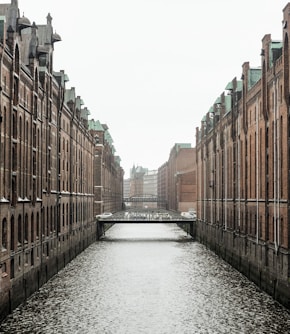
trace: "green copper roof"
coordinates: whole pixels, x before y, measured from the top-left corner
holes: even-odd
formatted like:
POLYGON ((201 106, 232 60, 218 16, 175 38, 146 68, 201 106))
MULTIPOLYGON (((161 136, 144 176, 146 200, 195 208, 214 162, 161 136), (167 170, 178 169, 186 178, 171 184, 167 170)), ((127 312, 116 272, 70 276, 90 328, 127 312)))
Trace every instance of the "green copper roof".
POLYGON ((76 102, 75 101, 75 90, 76 89, 72 88, 65 91, 65 101, 66 103, 70 101, 76 102))
POLYGON ((88 116, 90 115, 90 112, 87 108, 86 106, 85 108, 81 109, 81 117, 84 119, 88 120, 88 116))
POLYGON ((262 72, 261 68, 250 68, 248 72, 248 87, 249 89, 255 85, 261 78, 262 74, 262 72))
POLYGON ((233 85, 232 81, 230 81, 225 88, 225 90, 233 90, 233 85))
POLYGON ((121 160, 120 156, 115 156, 115 161, 119 166, 121 161, 121 160))
POLYGON ((191 144, 189 143, 175 143, 174 147, 177 153, 180 149, 187 148, 191 148, 191 144))
POLYGON ((241 80, 237 81, 237 86, 236 91, 242 91, 243 87, 243 82, 244 81, 241 80))
POLYGON ((221 97, 220 96, 215 100, 214 104, 218 104, 221 103, 221 97))
POLYGON ((225 98, 225 114, 226 114, 231 111, 232 107, 232 95, 226 95, 225 98))
POLYGON ((4 16, 0 16, 0 36, 2 40, 4 39, 5 29, 5 23, 6 17, 4 16))
POLYGON ((84 105, 84 101, 78 96, 76 99, 76 108, 79 110, 81 110, 81 106, 84 105))
POLYGON ((283 42, 281 41, 272 41, 270 45, 270 48, 273 49, 279 48, 279 49, 283 47, 283 42))
POLYGON ((69 77, 62 71, 58 72, 53 71, 53 74, 55 78, 61 78, 58 81, 63 88, 65 86, 65 82, 68 82, 69 81, 69 77))
POLYGON ((283 43, 280 41, 272 41, 270 45, 269 46, 269 62, 271 67, 275 61, 280 57, 281 57, 282 53, 283 43))
POLYGON ((94 120, 94 119, 88 121, 88 126, 89 130, 102 131, 104 132, 105 131, 102 125, 99 120, 95 121, 94 120))
POLYGON ((108 130, 106 130, 105 133, 105 140, 111 145, 113 142, 113 140, 108 130))

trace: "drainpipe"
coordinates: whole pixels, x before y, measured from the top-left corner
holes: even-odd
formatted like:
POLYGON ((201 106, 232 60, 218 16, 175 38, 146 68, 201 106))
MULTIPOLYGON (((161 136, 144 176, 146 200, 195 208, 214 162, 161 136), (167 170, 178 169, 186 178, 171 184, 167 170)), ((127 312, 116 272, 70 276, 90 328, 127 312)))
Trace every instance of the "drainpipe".
POLYGON ((259 108, 258 101, 256 101, 256 146, 256 242, 258 245, 259 241, 259 111, 258 106, 259 108))
POLYGON ((237 168, 238 166, 238 227, 240 231, 241 217, 241 188, 240 184, 241 180, 241 177, 240 172, 241 174, 240 165, 241 161, 240 146, 240 128, 241 130, 240 121, 240 115, 238 115, 238 133, 237 150, 238 158, 237 160, 238 164, 237 168))
POLYGON ((225 182, 225 208, 224 206, 225 211, 224 218, 225 226, 225 230, 227 230, 227 143, 226 145, 227 139, 227 135, 226 133, 225 147, 225 164, 224 168, 225 182))
POLYGON ((275 249, 276 253, 278 249, 277 226, 277 218, 278 220, 277 211, 277 146, 277 114, 276 93, 276 78, 273 83, 274 97, 274 102, 273 100, 274 108, 274 241, 275 249))
MULTIPOLYGON (((219 215, 220 197, 220 178, 219 180, 220 175, 219 156, 219 149, 217 149, 216 160, 216 193, 217 207, 216 222, 217 220, 219 224, 219 215)), ((217 142, 219 142, 219 135, 217 138, 217 142)))
POLYGON ((277 81, 275 77, 275 97, 276 115, 277 115, 276 119, 277 127, 276 132, 277 130, 277 148, 276 152, 277 156, 277 199, 276 197, 277 205, 277 250, 280 244, 280 163, 281 165, 280 156, 280 146, 281 142, 280 133, 280 128, 281 124, 278 117, 278 110, 277 91, 277 81))
POLYGON ((211 224, 213 224, 213 193, 214 189, 213 178, 214 174, 212 173, 214 173, 213 164, 213 152, 212 150, 211 159, 211 178, 210 182, 211 190, 211 224))
POLYGON ((203 207, 203 220, 206 221, 206 161, 204 157, 204 165, 203 172, 204 176, 203 174, 204 184, 204 193, 203 195, 204 199, 203 204, 204 202, 203 207))
MULTIPOLYGON (((1 141, 2 131, 1 133, 2 125, 3 120, 4 122, 4 117, 2 113, 2 86, 0 86, 0 157, 3 156, 3 170, 5 169, 5 165, 4 152, 2 154, 1 145, 1 141)), ((2 175, 1 168, 0 169, 0 200, 3 196, 4 199, 4 183, 2 179, 2 175)), ((0 65, 0 85, 2 82, 2 54, 1 52, 0 65)), ((4 130, 4 126, 3 125, 3 130, 4 130)), ((3 136, 4 134, 4 132, 3 131, 3 136)), ((5 144, 5 141, 4 142, 5 144)))

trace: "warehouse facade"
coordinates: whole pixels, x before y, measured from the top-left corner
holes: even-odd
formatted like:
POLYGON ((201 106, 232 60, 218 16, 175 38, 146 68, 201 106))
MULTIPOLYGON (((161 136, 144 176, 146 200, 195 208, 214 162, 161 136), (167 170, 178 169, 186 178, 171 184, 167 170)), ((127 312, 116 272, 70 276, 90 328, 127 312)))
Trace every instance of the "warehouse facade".
POLYGON ((247 61, 243 64, 241 79, 235 78, 227 84, 224 91, 217 99, 203 119, 196 133, 197 141, 196 149, 197 159, 198 204, 197 208, 199 220, 197 225, 197 234, 200 240, 208 245, 275 298, 290 308, 290 290, 289 282, 290 274, 289 251, 289 214, 290 194, 289 190, 290 132, 289 104, 290 98, 289 65, 290 3, 283 9, 283 41, 273 41, 270 34, 262 39, 261 66, 252 69, 247 61))
MULTIPOLYGON (((53 68, 53 56, 55 43, 61 40, 60 35, 53 33, 52 18, 48 13, 46 25, 31 24, 28 19, 19 15, 18 1, 13 0, 8 4, 0 4, 0 225, 0 318, 2 318, 35 291, 61 268, 97 238, 95 215, 99 209, 96 205, 96 195, 94 190, 95 174, 101 173, 95 167, 96 138, 89 128, 88 117, 89 113, 82 100, 76 93, 75 88, 66 88, 68 77, 64 71, 56 72, 53 68)), ((106 152, 106 158, 110 160, 115 167, 116 178, 111 177, 109 181, 122 193, 122 171, 113 149, 106 152)), ((110 209, 119 208, 123 199, 119 196, 110 209)), ((102 145, 107 146, 107 141, 104 137, 102 145)))

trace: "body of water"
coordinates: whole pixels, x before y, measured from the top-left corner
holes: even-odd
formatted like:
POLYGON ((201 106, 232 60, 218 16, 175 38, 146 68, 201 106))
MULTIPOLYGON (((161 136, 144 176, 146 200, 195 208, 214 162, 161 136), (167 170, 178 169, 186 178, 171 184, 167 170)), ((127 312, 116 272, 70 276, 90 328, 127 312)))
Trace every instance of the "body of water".
POLYGON ((83 334, 135 334, 144 333, 148 334, 223 333, 230 334, 252 333, 283 334, 290 333, 290 316, 286 309, 279 305, 247 279, 204 246, 194 241, 183 231, 174 224, 128 224, 113 225, 102 240, 95 243, 78 256, 28 300, 26 304, 15 310, 0 326, 0 333, 83 334))

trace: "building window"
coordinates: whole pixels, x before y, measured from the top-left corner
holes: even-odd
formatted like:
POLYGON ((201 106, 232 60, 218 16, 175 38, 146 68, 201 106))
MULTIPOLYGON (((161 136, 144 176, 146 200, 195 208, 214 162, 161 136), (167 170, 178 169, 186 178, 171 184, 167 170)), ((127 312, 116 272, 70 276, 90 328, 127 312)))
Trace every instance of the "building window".
POLYGON ((19 214, 18 221, 17 231, 18 241, 17 239, 18 243, 18 246, 21 246, 22 242, 22 224, 21 217, 19 214))
POLYGON ((14 78, 15 82, 14 83, 14 92, 13 101, 14 105, 18 105, 19 101, 18 102, 19 98, 19 84, 18 79, 14 78))
POLYGON ((10 248, 13 252, 15 249, 15 225, 14 216, 12 216, 11 219, 10 225, 11 223, 10 232, 10 248))
POLYGON ((5 217, 2 222, 2 251, 7 250, 7 221, 5 217))
POLYGON ((38 113, 38 103, 37 96, 34 96, 33 99, 34 99, 33 102, 33 111, 34 119, 37 119, 38 113))
POLYGON ((31 219, 31 242, 34 242, 34 216, 32 212, 31 219))
POLYGON ((12 258, 10 264, 10 277, 12 280, 15 276, 14 262, 14 258, 12 258))
POLYGON ((39 219, 39 214, 37 211, 36 224, 36 238, 39 239, 40 232, 39 219))
POLYGON ((28 243, 28 216, 26 213, 25 217, 24 228, 24 242, 27 243, 28 243))
POLYGON ((13 176, 12 179, 12 203, 11 201, 12 206, 15 206, 17 202, 17 187, 16 176, 13 176))
POLYGON ((13 116, 13 138, 16 139, 17 139, 17 115, 14 111, 13 116))

